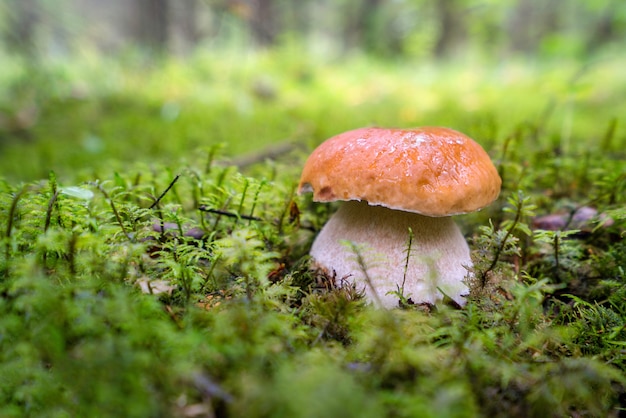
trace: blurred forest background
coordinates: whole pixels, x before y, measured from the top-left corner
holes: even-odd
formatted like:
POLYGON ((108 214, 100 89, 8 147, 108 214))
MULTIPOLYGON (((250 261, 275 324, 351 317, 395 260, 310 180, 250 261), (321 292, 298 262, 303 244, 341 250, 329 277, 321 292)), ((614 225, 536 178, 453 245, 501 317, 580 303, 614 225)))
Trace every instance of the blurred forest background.
MULTIPOLYGON (((526 116, 544 118, 538 113, 560 100, 570 102, 584 76, 593 77, 594 83, 621 84, 618 67, 626 49, 626 2, 615 0, 298 0, 4 0, 0 5, 0 165, 4 177, 23 179, 45 176, 49 169, 70 170, 74 167, 95 167, 101 160, 130 158, 140 147, 145 157, 177 157, 205 144, 228 143, 226 151, 235 155, 286 139, 315 143, 337 132, 368 124, 404 125, 447 124, 477 135, 476 118, 468 120, 468 112, 489 108, 498 125, 521 122, 526 116), (503 92, 517 86, 522 96, 507 100, 503 92), (589 73, 609 62, 611 76, 589 73), (543 102, 527 92, 546 89, 543 102), (502 111, 502 101, 517 105, 502 111), (538 79, 547 80, 545 86, 532 85, 538 79), (20 159, 25 153, 31 156, 27 164, 20 159), (350 120, 340 116, 346 112, 354 113, 350 120), (510 114, 521 115, 514 122, 510 114)), ((613 86, 606 85, 603 91, 586 92, 608 107, 618 104, 613 86)))
POLYGON ((104 53, 117 53, 134 44, 161 53, 185 54, 196 49, 232 42, 260 47, 271 47, 294 37, 306 44, 343 52, 356 49, 386 57, 423 57, 446 58, 468 50, 479 50, 493 57, 504 57, 516 54, 548 56, 561 55, 578 56, 596 53, 601 49, 623 47, 626 37, 626 4, 617 0, 489 0, 479 1, 457 0, 153 0, 5 0, 1 13, 3 38, 9 50, 33 59, 75 53, 80 46, 95 46, 104 53))

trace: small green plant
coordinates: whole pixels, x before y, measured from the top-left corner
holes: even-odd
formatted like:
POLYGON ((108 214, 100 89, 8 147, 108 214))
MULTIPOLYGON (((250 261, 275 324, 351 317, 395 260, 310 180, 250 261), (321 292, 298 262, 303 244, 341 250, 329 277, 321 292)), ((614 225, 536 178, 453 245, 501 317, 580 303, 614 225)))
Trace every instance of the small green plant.
POLYGON ((541 257, 542 263, 548 263, 551 265, 549 269, 545 274, 550 275, 555 282, 566 282, 571 279, 572 272, 580 263, 582 257, 583 247, 571 237, 581 232, 577 230, 557 231, 535 230, 533 237, 538 252, 546 252, 546 256, 541 257))
POLYGON ((531 202, 530 196, 525 196, 521 190, 507 199, 509 205, 502 208, 503 212, 512 214, 514 219, 504 219, 497 228, 492 222, 489 226, 479 226, 479 236, 476 241, 481 257, 475 268, 478 287, 485 288, 489 283, 490 279, 496 272, 497 267, 504 257, 522 257, 522 249, 519 244, 521 239, 532 235, 527 222, 534 214, 535 206, 531 202))
POLYGON ((402 307, 407 307, 411 304, 409 303, 410 295, 405 295, 404 287, 406 282, 407 274, 410 258, 413 254, 414 251, 413 246, 414 233, 410 226, 408 229, 408 235, 406 247, 406 260, 404 265, 404 269, 403 280, 401 285, 397 286, 397 291, 393 293, 398 297, 399 301, 399 305, 402 307))

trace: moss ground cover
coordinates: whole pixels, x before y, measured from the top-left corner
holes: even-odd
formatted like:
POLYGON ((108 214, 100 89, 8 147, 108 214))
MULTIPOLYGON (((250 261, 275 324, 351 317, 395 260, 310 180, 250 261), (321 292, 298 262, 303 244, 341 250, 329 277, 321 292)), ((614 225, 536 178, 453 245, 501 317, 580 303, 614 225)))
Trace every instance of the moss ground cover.
POLYGON ((358 55, 345 61, 308 62, 278 51, 217 59, 213 56, 197 56, 190 62, 167 62, 147 68, 123 68, 94 59, 72 67, 56 66, 25 83, 18 72, 2 74, 10 87, 2 99, 0 210, 0 416, 282 416, 463 417, 486 416, 622 416, 626 407, 626 244, 626 135, 624 131, 624 75, 616 62, 523 65, 513 62, 490 65, 383 64, 358 55), (471 297, 466 307, 408 305, 391 311, 374 311, 361 299, 359 289, 334 289, 328 279, 308 269, 307 253, 314 236, 334 208, 294 194, 301 165, 311 147, 335 133, 370 124, 393 126, 446 125, 468 133, 487 149, 500 171, 504 186, 500 199, 486 210, 458 218, 469 241, 475 266, 471 297), (266 158, 264 149, 285 142, 292 144, 266 158))

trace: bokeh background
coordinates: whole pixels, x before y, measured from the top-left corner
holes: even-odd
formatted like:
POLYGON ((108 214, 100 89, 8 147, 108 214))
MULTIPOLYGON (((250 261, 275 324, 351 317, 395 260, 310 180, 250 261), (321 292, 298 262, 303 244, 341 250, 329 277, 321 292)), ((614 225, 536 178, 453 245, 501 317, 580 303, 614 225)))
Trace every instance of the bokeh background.
POLYGON ((549 129, 555 141, 550 146, 569 151, 581 145, 575 134, 589 136, 612 129, 622 136, 619 115, 623 114, 624 56, 626 49, 626 3, 614 0, 503 0, 499 1, 435 0, 247 0, 4 0, 0 5, 0 175, 22 181, 47 176, 49 172, 95 175, 103 168, 114 171, 130 161, 177 161, 219 144, 223 156, 253 155, 277 144, 280 150, 298 144, 309 148, 327 137, 347 129, 373 124, 393 126, 447 125, 470 133, 488 148, 524 124, 549 129))
POLYGON ((466 0, 340 0, 336 1, 238 0, 113 0, 105 2, 94 0, 5 0, 2 13, 3 35, 7 49, 31 58, 50 58, 75 54, 83 48, 96 48, 99 52, 108 54, 123 52, 134 46, 160 53, 184 55, 199 49, 208 49, 225 45, 240 48, 274 47, 294 39, 306 46, 301 52, 305 54, 315 50, 336 54, 359 50, 386 58, 448 58, 472 50, 501 60, 521 53, 528 57, 578 57, 623 47, 626 34, 626 6, 620 1, 528 0, 470 1, 466 0))

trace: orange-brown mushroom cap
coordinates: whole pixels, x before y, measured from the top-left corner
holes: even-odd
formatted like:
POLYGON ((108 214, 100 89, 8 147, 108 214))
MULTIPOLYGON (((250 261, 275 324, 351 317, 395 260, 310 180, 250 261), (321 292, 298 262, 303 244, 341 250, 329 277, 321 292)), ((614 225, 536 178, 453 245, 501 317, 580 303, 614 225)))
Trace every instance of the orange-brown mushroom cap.
POLYGON ((370 204, 437 217, 472 212, 488 205, 496 199, 500 191, 501 180, 489 156, 479 144, 460 132, 444 127, 426 127, 411 129, 389 129, 372 127, 358 129, 342 133, 327 140, 314 150, 305 164, 299 184, 299 193, 312 191, 314 201, 327 202, 339 200, 364 200, 370 204))

